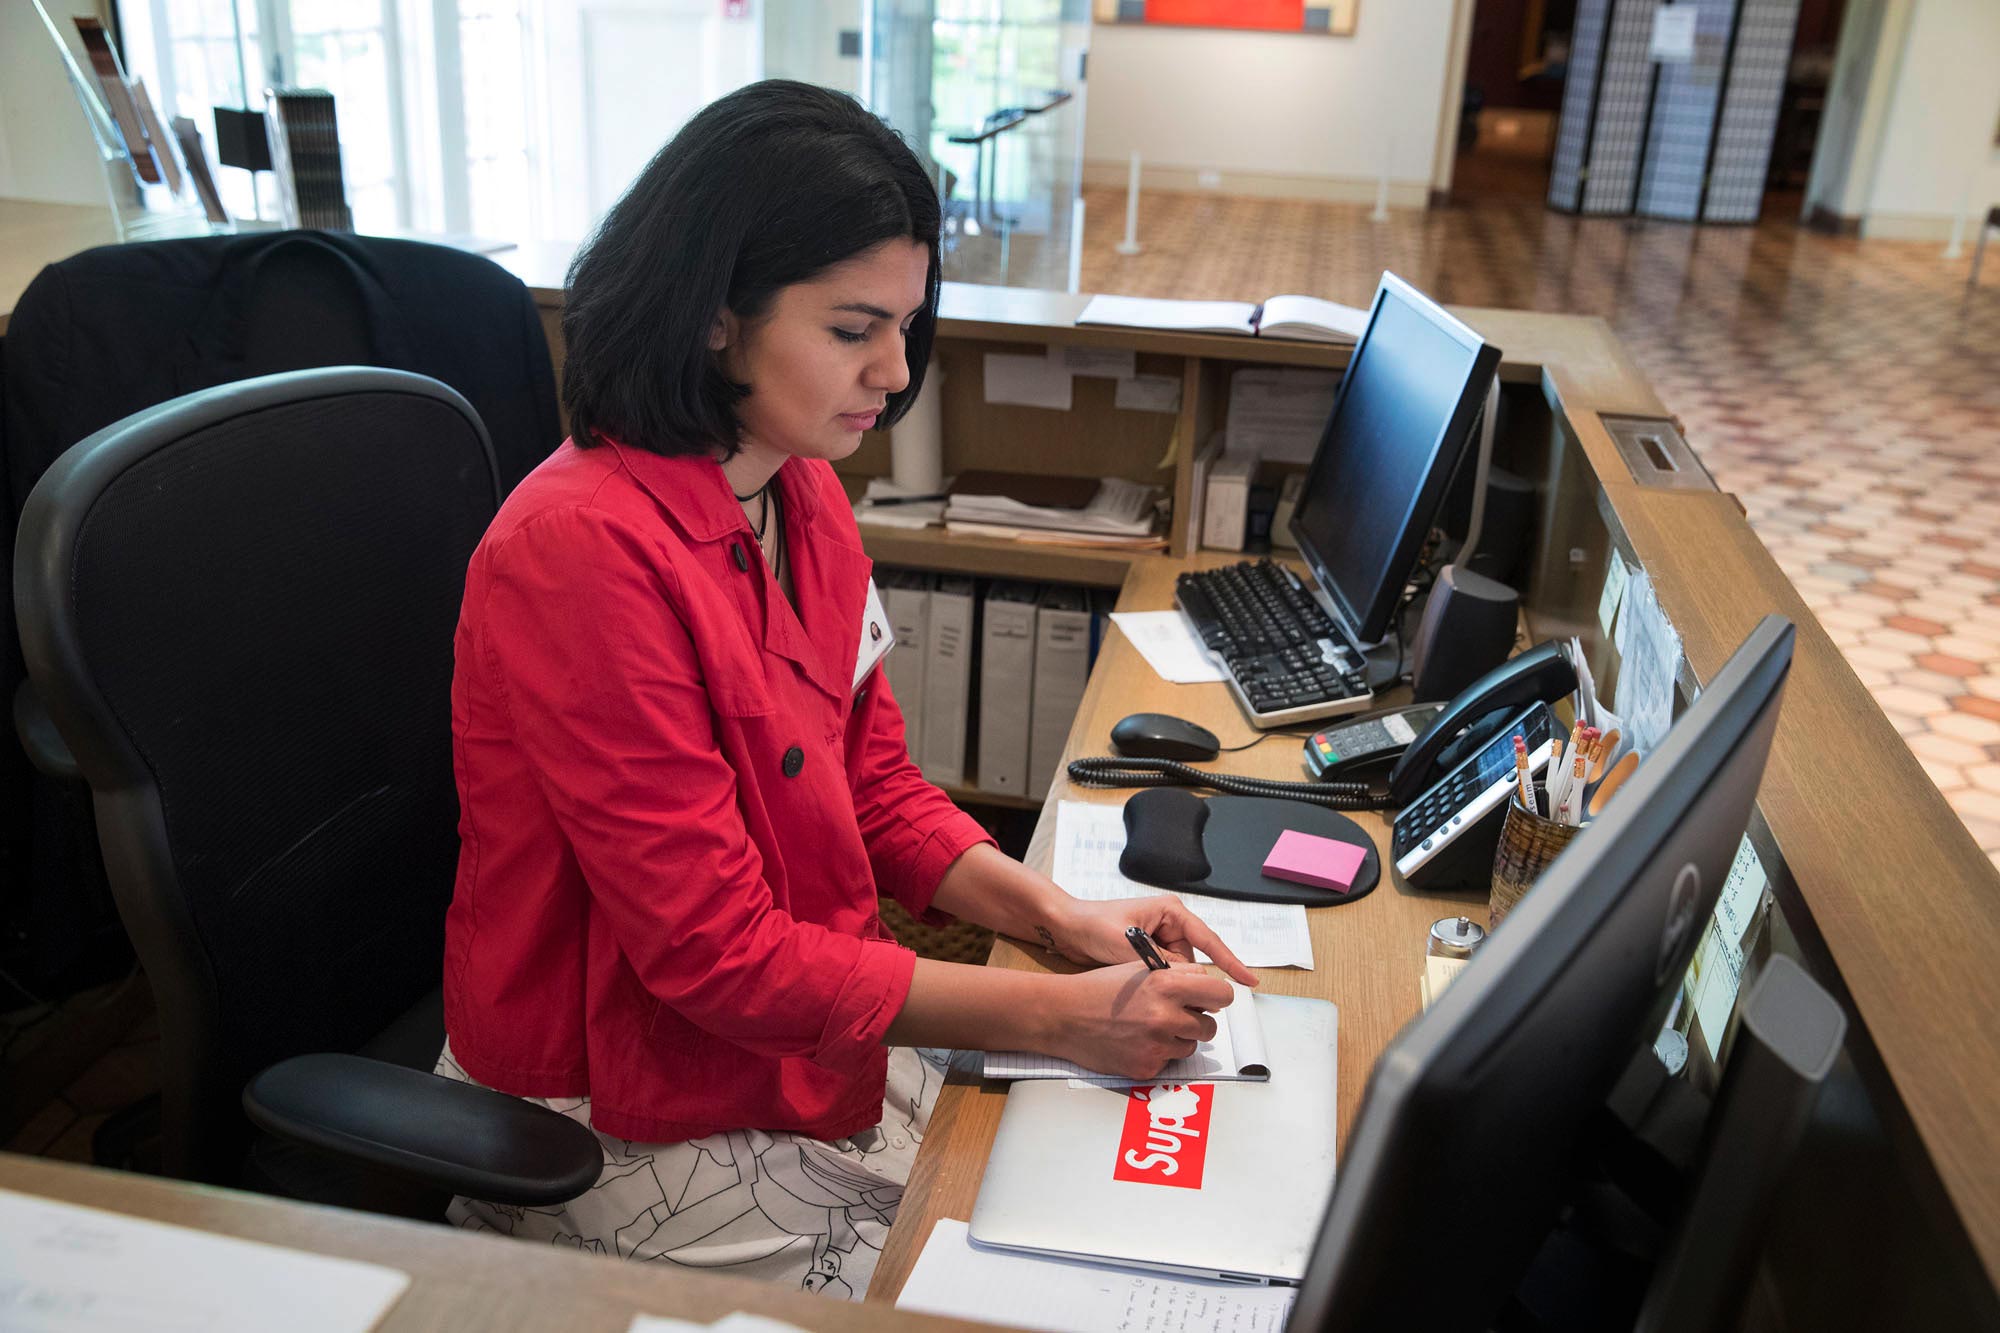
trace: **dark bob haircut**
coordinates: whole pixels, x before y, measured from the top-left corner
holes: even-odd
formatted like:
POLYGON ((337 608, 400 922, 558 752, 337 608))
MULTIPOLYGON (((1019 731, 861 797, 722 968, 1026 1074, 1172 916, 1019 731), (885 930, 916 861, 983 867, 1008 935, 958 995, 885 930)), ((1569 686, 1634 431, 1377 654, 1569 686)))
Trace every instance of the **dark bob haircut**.
POLYGON ((925 303, 905 337, 910 383, 888 399, 879 425, 898 421, 921 387, 935 331, 939 295, 941 214, 937 194, 915 154, 895 132, 847 95, 795 81, 769 80, 737 90, 703 109, 656 155, 596 229, 569 269, 562 326, 566 347, 562 395, 576 445, 586 447, 610 439, 666 455, 736 452, 741 440, 736 405, 755 388, 729 379, 707 342, 723 308, 750 323, 767 313, 776 293, 887 241, 906 238, 924 244, 930 253, 925 303))

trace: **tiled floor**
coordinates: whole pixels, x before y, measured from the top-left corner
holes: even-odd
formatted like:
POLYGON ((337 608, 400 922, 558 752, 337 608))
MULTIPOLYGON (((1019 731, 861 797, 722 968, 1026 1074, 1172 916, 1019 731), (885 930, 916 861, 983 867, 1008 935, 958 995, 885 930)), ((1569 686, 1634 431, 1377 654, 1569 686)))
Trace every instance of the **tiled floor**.
POLYGON ((1152 193, 1141 200, 1141 256, 1119 256, 1123 192, 1089 190, 1082 288, 1139 295, 1248 299, 1294 291, 1365 305, 1383 268, 1392 269, 1447 303, 1578 312, 1606 317, 1724 488, 1739 494, 1759 532, 1983 848, 2000 866, 2000 268, 1990 263, 1982 289, 1967 296, 1968 259, 1943 260, 1940 245, 1834 239, 1797 229, 1784 214, 1751 229, 1568 218, 1518 194, 1370 223, 1368 207, 1152 193))

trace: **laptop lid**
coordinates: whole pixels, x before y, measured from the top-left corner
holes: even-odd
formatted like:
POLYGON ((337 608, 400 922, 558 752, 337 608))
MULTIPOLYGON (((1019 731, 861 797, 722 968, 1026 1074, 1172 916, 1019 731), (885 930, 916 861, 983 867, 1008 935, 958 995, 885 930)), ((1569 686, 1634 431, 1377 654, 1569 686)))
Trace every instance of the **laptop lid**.
POLYGON ((1209 1278, 1296 1283, 1300 1278, 1334 1184, 1337 1010, 1325 1001, 1255 994, 1272 1070, 1270 1082, 1169 1085, 1132 1089, 1077 1086, 1065 1080, 1020 1081, 1010 1089, 969 1227, 977 1243, 1209 1278))

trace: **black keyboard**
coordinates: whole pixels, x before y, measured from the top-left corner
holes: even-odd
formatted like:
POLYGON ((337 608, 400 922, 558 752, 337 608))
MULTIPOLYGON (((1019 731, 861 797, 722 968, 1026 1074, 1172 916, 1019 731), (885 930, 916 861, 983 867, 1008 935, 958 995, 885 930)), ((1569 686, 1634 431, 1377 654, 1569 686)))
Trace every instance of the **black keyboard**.
POLYGON ((1266 727, 1363 710, 1373 702, 1363 657, 1295 575, 1273 561, 1263 560, 1178 576, 1175 601, 1207 648, 1225 664, 1234 694, 1254 726, 1266 727))

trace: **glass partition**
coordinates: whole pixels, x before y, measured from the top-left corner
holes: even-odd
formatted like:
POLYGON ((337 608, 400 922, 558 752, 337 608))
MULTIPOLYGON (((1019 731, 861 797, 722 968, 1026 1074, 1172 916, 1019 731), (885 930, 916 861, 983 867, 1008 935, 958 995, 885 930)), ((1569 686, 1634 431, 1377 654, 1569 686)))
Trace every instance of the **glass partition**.
POLYGON ((1062 289, 1072 286, 1084 116, 1084 58, 1089 34, 1088 7, 1079 0, 869 0, 866 82, 870 104, 925 154, 945 200, 945 275, 951 280, 1062 289))

